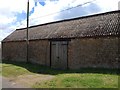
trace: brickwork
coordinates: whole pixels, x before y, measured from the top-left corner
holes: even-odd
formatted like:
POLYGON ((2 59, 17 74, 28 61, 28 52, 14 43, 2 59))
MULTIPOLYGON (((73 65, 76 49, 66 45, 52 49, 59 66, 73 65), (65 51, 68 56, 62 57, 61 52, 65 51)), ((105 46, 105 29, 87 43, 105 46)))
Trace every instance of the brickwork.
MULTIPOLYGON (((30 41, 29 44, 29 52, 28 50, 29 54, 28 52, 29 57, 29 61, 28 62, 36 63, 41 65, 45 65, 49 66, 50 64, 50 59, 49 61, 50 56, 49 52, 50 48, 49 42, 46 40, 38 40, 40 41, 36 40, 38 41, 30 41)), ((20 61, 26 62, 26 43, 25 41, 23 42, 10 42, 2 43, 2 59, 5 60, 20 61)))
POLYGON ((72 39, 70 43, 69 41, 68 59, 68 65, 70 69, 77 69, 85 67, 89 67, 104 68, 118 68, 118 38, 114 37, 110 37, 112 38, 95 38, 97 39, 92 38, 76 39, 72 39))
MULTIPOLYGON (((119 52, 118 51, 118 44, 120 39, 119 39, 116 37, 104 37, 100 38, 87 38, 71 39, 71 41, 69 41, 68 48, 68 68, 71 69, 78 69, 86 67, 101 68, 118 68, 118 56, 120 56, 119 52)), ((29 42, 29 62, 34 63, 40 64, 41 65, 50 66, 50 42, 47 40, 35 40, 29 42)), ((3 60, 21 61, 27 62, 26 61, 26 42, 3 42, 2 45, 2 56, 3 60)))
POLYGON ((29 48, 29 56, 30 62, 40 64, 41 65, 45 65, 50 66, 50 44, 48 40, 37 40, 35 41, 30 41, 29 48))
POLYGON ((6 42, 2 43, 2 60, 7 60, 18 61, 22 61, 26 62, 26 43, 21 41, 22 42, 6 42))

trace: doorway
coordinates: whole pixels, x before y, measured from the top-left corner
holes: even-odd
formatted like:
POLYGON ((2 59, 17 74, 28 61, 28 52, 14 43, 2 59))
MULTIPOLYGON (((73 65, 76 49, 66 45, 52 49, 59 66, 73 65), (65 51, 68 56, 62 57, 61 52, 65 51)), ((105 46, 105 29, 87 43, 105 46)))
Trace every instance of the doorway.
POLYGON ((67 56, 68 46, 68 41, 52 41, 51 44, 51 68, 60 69, 67 69, 67 62, 68 64, 67 59, 68 54, 67 56))

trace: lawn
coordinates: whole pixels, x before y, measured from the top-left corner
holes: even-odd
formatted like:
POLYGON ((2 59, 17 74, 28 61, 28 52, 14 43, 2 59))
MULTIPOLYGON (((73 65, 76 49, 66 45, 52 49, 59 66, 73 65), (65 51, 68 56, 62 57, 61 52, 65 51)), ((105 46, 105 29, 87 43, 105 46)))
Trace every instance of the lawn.
MULTIPOLYGON (((51 69, 48 67, 46 67, 38 65, 27 63, 14 62, 8 63, 10 62, 4 62, 2 65, 2 75, 5 77, 14 79, 16 81, 18 80, 20 83, 20 80, 25 79, 25 77, 29 79, 25 80, 29 82, 28 83, 32 82, 34 83, 30 84, 29 83, 30 87, 37 88, 118 88, 118 70, 114 69, 100 69, 86 68, 78 70, 59 70, 51 69), (27 77, 29 76, 30 78, 27 77)), ((24 83, 23 81, 22 83, 24 83)))
POLYGON ((67 88, 65 87, 70 88, 117 88, 118 86, 118 80, 117 76, 110 75, 96 74, 60 74, 62 75, 57 75, 56 78, 53 79, 53 80, 42 82, 44 83, 37 83, 32 87, 39 88, 47 88, 45 87, 50 88, 67 88))

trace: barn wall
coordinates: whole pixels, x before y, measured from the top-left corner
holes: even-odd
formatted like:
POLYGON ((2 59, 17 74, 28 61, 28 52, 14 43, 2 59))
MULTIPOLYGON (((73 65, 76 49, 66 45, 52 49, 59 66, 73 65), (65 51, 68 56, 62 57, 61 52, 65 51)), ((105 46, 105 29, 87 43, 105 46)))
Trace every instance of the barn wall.
MULTIPOLYGON (((75 39, 71 39, 71 41, 69 41, 68 48, 68 68, 71 69, 77 69, 86 67, 111 68, 118 68, 118 57, 119 55, 118 50, 120 47, 120 45, 118 49, 118 38, 114 37, 111 37, 107 38, 87 38, 75 39)), ((35 41, 30 41, 29 44, 29 62, 36 63, 38 64, 50 66, 50 42, 47 40, 37 40, 35 41)), ((2 56, 3 60, 21 61, 27 62, 26 61, 26 42, 2 42, 2 56)))
POLYGON ((118 38, 112 37, 108 38, 100 38, 92 39, 94 38, 78 39, 72 39, 70 43, 69 41, 69 44, 68 49, 69 47, 68 54, 68 67, 71 69, 77 69, 85 67, 90 67, 107 68, 117 68, 118 66, 118 38))
MULTIPOLYGON (((29 41, 29 48, 28 53, 29 57, 27 58, 29 58, 29 62, 35 63, 43 65, 45 65, 49 66, 50 64, 50 43, 46 40, 37 40, 35 41, 29 41)), ((23 61, 26 62, 26 53, 27 55, 26 50, 27 52, 26 47, 26 42, 21 41, 19 42, 2 42, 2 59, 5 60, 19 61, 23 61)))
POLYGON ((37 40, 35 41, 30 41, 29 48, 29 58, 30 62, 35 63, 42 65, 45 65, 50 66, 50 44, 48 40, 37 40))
POLYGON ((18 61, 22 61, 26 62, 26 43, 21 41, 22 42, 2 42, 2 60, 7 60, 18 61))

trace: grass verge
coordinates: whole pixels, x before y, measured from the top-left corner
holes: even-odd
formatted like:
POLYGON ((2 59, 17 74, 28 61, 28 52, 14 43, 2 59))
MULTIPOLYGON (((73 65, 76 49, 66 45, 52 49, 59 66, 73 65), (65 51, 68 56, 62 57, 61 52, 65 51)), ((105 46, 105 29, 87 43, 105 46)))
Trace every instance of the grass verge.
POLYGON ((63 74, 61 75, 57 75, 56 78, 53 79, 53 80, 42 82, 44 83, 37 83, 32 86, 35 88, 47 88, 45 87, 50 88, 117 88, 118 86, 118 76, 116 75, 117 76, 113 75, 109 75, 97 74, 63 74))
POLYGON ((21 75, 28 75, 32 74, 33 76, 37 74, 42 75, 49 75, 54 76, 54 78, 50 80, 44 81, 44 79, 41 83, 41 81, 36 81, 33 85, 32 83, 31 87, 36 88, 118 88, 118 77, 119 75, 118 70, 114 69, 100 69, 86 68, 78 70, 59 70, 51 69, 51 68, 38 65, 34 64, 18 62, 11 62, 7 61, 9 62, 3 62, 2 65, 2 75, 9 78, 10 77, 19 77, 21 75))

